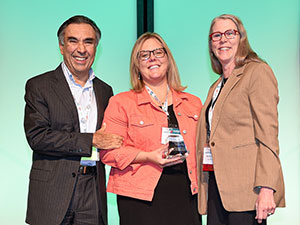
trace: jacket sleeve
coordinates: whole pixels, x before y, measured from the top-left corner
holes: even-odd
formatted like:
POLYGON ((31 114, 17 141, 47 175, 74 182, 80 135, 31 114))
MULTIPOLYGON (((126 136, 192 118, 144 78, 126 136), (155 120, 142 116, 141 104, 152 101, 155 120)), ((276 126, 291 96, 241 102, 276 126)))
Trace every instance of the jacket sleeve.
POLYGON ((278 94, 277 81, 270 67, 264 63, 258 63, 254 69, 251 77, 249 89, 249 96, 254 126, 254 130, 256 142, 258 145, 258 150, 256 164, 256 170, 254 187, 269 187, 276 191, 282 184, 280 184, 281 181, 280 176, 282 175, 279 157, 278 128, 278 117, 277 106, 279 99, 278 94))
POLYGON ((31 79, 26 84, 25 102, 26 102, 25 108, 24 127, 27 140, 30 146, 34 152, 47 155, 60 157, 67 156, 90 156, 91 152, 93 134, 89 133, 83 133, 75 132, 74 126, 71 122, 70 116, 65 108, 61 108, 62 104, 58 105, 58 100, 56 95, 53 96, 54 93, 49 90, 49 86, 44 84, 50 81, 41 79, 39 80, 31 79), (66 123, 61 123, 55 120, 60 117, 66 123))
POLYGON ((137 155, 141 150, 140 150, 131 144, 128 135, 128 110, 125 105, 129 104, 128 102, 124 104, 126 101, 125 99, 121 99, 118 95, 111 98, 110 99, 109 103, 104 115, 104 123, 106 123, 106 131, 109 133, 118 134, 124 138, 123 146, 117 149, 101 150, 100 154, 102 162, 112 167, 118 168, 118 169, 122 170, 129 166, 133 166, 134 167, 139 165, 132 165, 133 160, 135 159, 137 155))

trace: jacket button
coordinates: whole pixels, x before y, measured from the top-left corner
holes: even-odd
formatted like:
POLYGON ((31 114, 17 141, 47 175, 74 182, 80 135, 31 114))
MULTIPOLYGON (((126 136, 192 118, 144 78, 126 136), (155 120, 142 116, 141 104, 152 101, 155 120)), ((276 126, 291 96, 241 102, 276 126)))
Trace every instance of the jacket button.
POLYGON ((139 123, 140 125, 144 125, 144 121, 140 121, 139 123))
POLYGON ((196 192, 196 188, 193 188, 193 192, 196 192))
POLYGON ((181 113, 179 111, 177 115, 180 116, 181 116, 181 113))
POLYGON ((211 142, 211 146, 214 147, 215 146, 215 142, 211 142))
POLYGON ((190 170, 190 174, 192 174, 192 170, 190 170))
POLYGON ((194 118, 197 119, 198 117, 198 115, 194 115, 194 118))
POLYGON ((77 176, 76 175, 73 171, 72 176, 73 177, 77 176))
POLYGON ((183 134, 186 134, 188 132, 185 130, 183 130, 183 134))

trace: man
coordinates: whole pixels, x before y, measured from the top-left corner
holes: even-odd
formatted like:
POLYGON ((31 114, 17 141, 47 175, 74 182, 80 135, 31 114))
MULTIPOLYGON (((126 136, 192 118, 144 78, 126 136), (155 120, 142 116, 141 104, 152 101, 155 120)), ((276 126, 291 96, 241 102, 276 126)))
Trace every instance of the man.
POLYGON ((104 165, 100 162, 98 149, 107 149, 120 147, 123 141, 121 137, 116 135, 105 133, 105 125, 101 127, 104 111, 112 94, 112 88, 102 81, 96 78, 91 67, 94 61, 97 45, 101 37, 101 33, 95 22, 84 16, 74 16, 63 23, 57 32, 60 51, 63 56, 64 60, 54 71, 46 72, 27 81, 25 99, 26 103, 24 124, 27 140, 33 151, 33 163, 31 168, 26 222, 32 225, 65 225, 69 224, 100 225, 107 225, 107 213, 104 165))

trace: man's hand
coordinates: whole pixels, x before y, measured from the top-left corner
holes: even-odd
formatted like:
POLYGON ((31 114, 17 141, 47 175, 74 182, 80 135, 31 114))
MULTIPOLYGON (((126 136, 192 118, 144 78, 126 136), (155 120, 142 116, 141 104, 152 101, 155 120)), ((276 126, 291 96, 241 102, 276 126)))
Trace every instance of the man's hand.
POLYGON ((258 223, 262 223, 262 220, 273 214, 274 214, 276 206, 274 199, 273 192, 274 192, 273 189, 262 187, 258 196, 256 203, 256 217, 255 217, 258 221, 258 223))
POLYGON ((119 135, 107 133, 105 132, 106 126, 106 125, 107 124, 103 123, 102 127, 94 133, 93 138, 93 146, 100 149, 112 149, 119 148, 122 146, 123 142, 123 137, 119 136, 119 135))

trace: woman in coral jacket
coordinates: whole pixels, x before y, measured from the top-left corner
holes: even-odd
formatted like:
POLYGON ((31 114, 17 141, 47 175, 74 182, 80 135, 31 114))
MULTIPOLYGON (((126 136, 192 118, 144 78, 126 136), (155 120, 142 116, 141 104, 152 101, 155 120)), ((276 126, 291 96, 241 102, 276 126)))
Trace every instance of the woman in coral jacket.
POLYGON ((117 95, 111 98, 105 114, 104 122, 107 132, 118 134, 124 137, 124 143, 121 148, 109 150, 101 150, 101 158, 104 163, 112 167, 108 183, 107 191, 117 194, 117 201, 121 225, 181 225, 185 224, 194 225, 201 225, 201 217, 197 211, 197 182, 195 148, 196 126, 202 104, 199 98, 190 94, 183 92, 185 88, 181 84, 176 64, 168 47, 162 38, 157 33, 145 33, 136 41, 131 54, 130 70, 132 90, 117 95))

